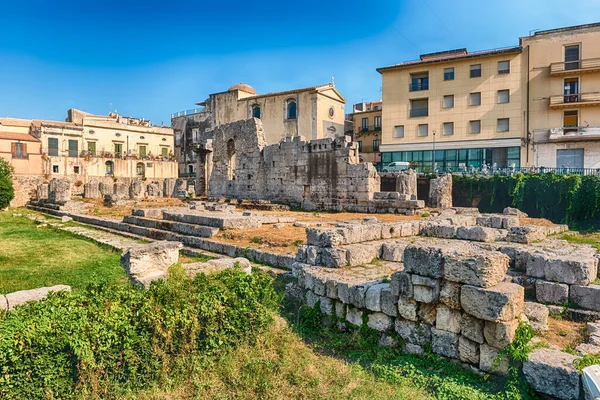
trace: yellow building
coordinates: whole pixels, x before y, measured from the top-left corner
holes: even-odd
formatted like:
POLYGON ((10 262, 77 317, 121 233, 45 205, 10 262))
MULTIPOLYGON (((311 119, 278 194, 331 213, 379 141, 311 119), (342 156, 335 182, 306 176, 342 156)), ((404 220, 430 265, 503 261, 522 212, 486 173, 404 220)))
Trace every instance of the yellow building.
POLYGON ((210 94, 208 100, 196 104, 204 108, 175 113, 171 117, 171 125, 176 133, 176 156, 179 162, 180 174, 194 174, 195 155, 192 149, 198 132, 209 131, 220 125, 254 117, 260 119, 266 135, 267 144, 275 144, 289 136, 302 136, 310 140, 344 135, 344 108, 345 100, 332 83, 323 85, 266 94, 259 94, 249 85, 241 83, 232 86, 225 92, 210 94))
POLYGON ((352 121, 352 129, 351 134, 352 140, 358 143, 359 156, 361 161, 376 164, 380 163, 380 154, 379 150, 381 142, 382 124, 382 101, 373 101, 373 102, 353 104, 353 113, 347 115, 347 120, 352 121))
POLYGON ((466 168, 487 165, 494 167, 521 166, 526 164, 527 152, 521 140, 525 130, 522 111, 526 96, 523 87, 522 60, 520 46, 494 50, 468 53, 466 49, 461 49, 421 55, 419 60, 406 62, 378 69, 382 76, 382 94, 383 98, 381 156, 383 165, 395 161, 412 162, 419 170, 426 171, 437 168, 455 171, 466 168))
POLYGON ((529 132, 533 133, 535 165, 541 167, 600 168, 600 23, 541 31, 520 39, 523 50, 523 58, 529 66, 526 70, 529 93, 529 132))

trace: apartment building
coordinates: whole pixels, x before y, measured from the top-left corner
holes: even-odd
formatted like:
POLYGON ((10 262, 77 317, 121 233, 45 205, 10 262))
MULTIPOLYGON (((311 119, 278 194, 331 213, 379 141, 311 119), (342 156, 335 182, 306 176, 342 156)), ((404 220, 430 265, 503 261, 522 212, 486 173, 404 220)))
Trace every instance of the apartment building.
POLYGON ((567 168, 600 168, 600 23, 590 24, 535 32, 532 36, 519 38, 523 51, 522 56, 526 63, 527 85, 526 89, 529 93, 528 109, 530 114, 528 132, 532 133, 528 139, 532 139, 535 166, 544 167, 567 168))
POLYGON ((353 113, 347 114, 346 119, 352 123, 351 134, 352 140, 358 143, 359 156, 361 162, 370 162, 374 164, 380 163, 380 149, 382 129, 382 101, 363 102, 359 103, 353 105, 353 113))
POLYGON ((383 116, 381 158, 383 165, 395 161, 410 161, 414 168, 423 171, 438 169, 455 171, 471 167, 519 167, 524 164, 527 151, 521 141, 524 131, 523 105, 526 98, 523 89, 521 46, 469 53, 466 48, 420 55, 420 59, 377 69, 382 74, 383 116))

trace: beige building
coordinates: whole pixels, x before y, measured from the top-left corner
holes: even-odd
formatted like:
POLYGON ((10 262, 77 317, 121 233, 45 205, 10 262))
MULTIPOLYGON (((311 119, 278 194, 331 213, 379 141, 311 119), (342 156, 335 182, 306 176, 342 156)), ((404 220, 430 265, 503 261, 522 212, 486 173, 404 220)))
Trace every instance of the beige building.
POLYGON ((41 144, 40 140, 30 135, 29 133, 15 132, 0 130, 0 157, 7 161, 13 168, 15 174, 42 174, 42 161, 41 144))
POLYGON ((530 66, 526 69, 529 95, 529 130, 533 135, 535 165, 540 167, 575 168, 600 168, 600 23, 541 31, 520 39, 525 63, 530 66))
POLYGON ((376 164, 380 163, 380 154, 379 150, 381 142, 382 126, 382 100, 377 101, 357 103, 353 105, 353 113, 347 114, 346 119, 352 122, 352 129, 350 133, 353 141, 357 142, 358 146, 360 161, 376 164))
POLYGON ((412 162, 420 171, 430 171, 436 168, 455 171, 473 166, 477 168, 487 165, 491 167, 519 167, 526 164, 527 152, 521 140, 525 130, 522 112, 526 97, 523 80, 521 50, 520 46, 501 49, 470 53, 465 49, 461 49, 421 55, 419 60, 406 62, 378 69, 382 76, 383 118, 381 155, 383 165, 395 161, 412 162))
POLYGON ((230 87, 227 91, 213 94, 205 101, 197 104, 200 108, 176 113, 171 115, 171 125, 176 135, 175 145, 180 174, 195 174, 195 160, 193 146, 199 133, 207 132, 218 126, 254 117, 259 118, 266 133, 267 144, 274 144, 290 136, 302 136, 310 140, 344 135, 344 108, 345 100, 332 83, 299 89, 265 94, 259 94, 249 85, 241 83, 230 87))

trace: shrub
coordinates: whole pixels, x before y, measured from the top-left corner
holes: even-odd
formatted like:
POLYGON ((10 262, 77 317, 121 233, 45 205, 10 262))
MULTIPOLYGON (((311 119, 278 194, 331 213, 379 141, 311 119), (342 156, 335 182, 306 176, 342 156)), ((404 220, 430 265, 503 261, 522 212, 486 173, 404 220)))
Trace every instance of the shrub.
POLYGON ((14 190, 12 180, 7 176, 0 176, 0 209, 4 209, 4 208, 8 207, 11 201, 14 197, 14 190))
POLYGON ((13 168, 7 161, 0 157, 0 177, 7 177, 8 179, 12 179, 13 172, 13 168))
POLYGON ((258 270, 247 276, 236 268, 214 275, 199 275, 192 281, 181 272, 174 271, 169 281, 156 281, 147 292, 128 285, 93 285, 82 291, 70 293, 62 292, 50 295, 46 300, 31 304, 0 315, 0 398, 7 399, 35 398, 116 397, 124 391, 133 390, 174 377, 186 358, 195 353, 206 354, 252 339, 269 325, 279 300, 271 284, 272 278, 258 270))

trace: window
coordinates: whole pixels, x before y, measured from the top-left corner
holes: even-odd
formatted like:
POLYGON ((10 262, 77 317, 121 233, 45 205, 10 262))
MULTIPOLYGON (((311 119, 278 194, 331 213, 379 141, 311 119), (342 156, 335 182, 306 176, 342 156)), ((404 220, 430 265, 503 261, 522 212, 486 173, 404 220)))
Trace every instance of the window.
POLYGON ((59 166, 57 165, 53 165, 53 173, 59 173, 59 166))
POLYGON ((377 116, 375 117, 374 118, 374 127, 376 131, 382 130, 381 129, 381 116, 377 116))
POLYGON ((447 95, 443 96, 443 108, 453 108, 454 106, 454 95, 447 95))
POLYGON ((80 172, 80 168, 79 166, 75 166, 73 167, 74 171, 74 174, 79 174, 80 172))
POLYGON ((120 158, 122 155, 122 144, 120 143, 115 143, 114 146, 115 157, 120 158))
POLYGON ((570 45, 565 47, 564 55, 565 65, 565 70, 580 69, 580 64, 579 60, 580 50, 579 45, 570 45))
POLYGON ((481 64, 470 65, 470 77, 473 78, 477 77, 481 77, 481 64))
MULTIPOLYGON (((168 150, 170 150, 166 147, 162 147, 161 150, 162 156, 164 157, 168 157, 168 150)), ((195 154, 194 152, 193 154, 195 154)))
POLYGON ((568 103, 579 102, 579 78, 568 78, 564 80, 564 102, 568 103))
POLYGON ((59 155, 59 151, 58 138, 54 138, 50 137, 49 139, 48 137, 48 155, 51 156, 57 156, 59 155))
POLYGON ((68 156, 71 157, 78 157, 78 141, 76 140, 69 140, 68 143, 68 156))
POLYGON ((471 93, 470 96, 470 100, 469 105, 472 106, 477 106, 481 105, 481 93, 479 92, 475 93, 471 93))
POLYGON ((411 74, 411 82, 409 87, 409 91, 415 91, 428 90, 428 72, 424 72, 426 73, 411 74))
POLYGON ((507 118, 502 118, 497 120, 497 131, 500 132, 508 132, 509 130, 509 119, 507 118))
POLYGON ((96 154, 96 142, 88 142, 88 150, 89 154, 94 155, 96 154))
POLYGON ((444 81, 454 80, 454 68, 445 68, 444 71, 444 81))
POLYGON ((286 104, 287 104, 287 119, 296 119, 297 117, 297 105, 295 100, 288 100, 286 104))
POLYGON ((481 129, 481 121, 479 120, 474 120, 469 122, 469 133, 475 134, 476 133, 480 133, 481 129))
POLYGON ((403 138, 404 136, 404 126, 402 125, 398 125, 400 126, 395 126, 394 131, 394 137, 397 138, 403 138))
POLYGON ((334 117, 335 113, 335 111, 333 107, 330 107, 328 111, 329 117, 332 118, 334 117))
POLYGON ((418 127, 418 136, 420 137, 424 137, 428 136, 428 124, 419 124, 418 127))
POLYGON ((146 153, 147 147, 144 145, 140 145, 138 148, 138 153, 140 158, 142 158, 146 157, 146 153))
POLYGON ((510 71, 510 61, 502 61, 498 62, 498 74, 508 74, 510 71))
POLYGON ((584 149, 558 149, 556 155, 556 168, 584 168, 584 149))
POLYGON ((416 99, 410 101, 411 105, 410 113, 410 117, 421 117, 428 116, 428 99, 416 99))
POLYGON ((260 105, 253 105, 252 108, 252 117, 255 118, 260 119, 261 117, 261 110, 260 105))
POLYGON ((373 152, 379 152, 379 140, 375 139, 374 141, 373 139, 373 152))
POLYGON ((194 173, 194 166, 190 164, 189 166, 188 164, 188 173, 189 175, 193 175, 194 173))
POLYGON ((454 131, 454 123, 452 122, 446 122, 444 123, 443 124, 443 135, 453 135, 454 131))
POLYGON ((145 173, 145 168, 144 163, 141 162, 136 164, 136 175, 139 176, 143 177, 145 173))
POLYGON ((499 90, 498 93, 498 101, 497 99, 498 104, 509 103, 510 101, 510 91, 508 90, 499 90))
POLYGON ((357 141, 358 147, 358 151, 361 152, 362 152, 362 141, 357 141))
POLYGON ((570 110, 568 111, 564 111, 563 118, 563 125, 564 133, 575 132, 577 131, 578 123, 578 111, 576 110, 570 110))
POLYGON ((368 131, 368 118, 362 118, 362 130, 363 132, 368 131))
POLYGON ((12 157, 18 159, 24 159, 28 158, 27 155, 27 150, 26 145, 25 143, 21 143, 15 142, 16 143, 11 143, 12 151, 12 157))
POLYGON ((114 168, 114 164, 113 161, 106 161, 105 166, 105 174, 108 176, 113 175, 114 168))

